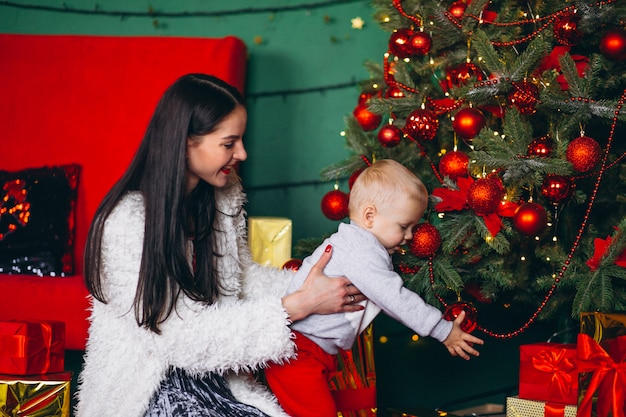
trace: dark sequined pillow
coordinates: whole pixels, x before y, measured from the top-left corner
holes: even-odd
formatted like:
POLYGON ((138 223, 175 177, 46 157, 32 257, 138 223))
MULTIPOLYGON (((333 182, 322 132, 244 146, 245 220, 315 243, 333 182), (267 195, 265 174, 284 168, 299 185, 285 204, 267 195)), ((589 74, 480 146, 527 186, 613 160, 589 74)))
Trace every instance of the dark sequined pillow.
POLYGON ((13 274, 32 274, 42 276, 65 276, 74 274, 74 258, 73 253, 75 212, 80 166, 75 164, 58 166, 35 168, 18 171, 0 171, 0 259, 0 273, 13 274))

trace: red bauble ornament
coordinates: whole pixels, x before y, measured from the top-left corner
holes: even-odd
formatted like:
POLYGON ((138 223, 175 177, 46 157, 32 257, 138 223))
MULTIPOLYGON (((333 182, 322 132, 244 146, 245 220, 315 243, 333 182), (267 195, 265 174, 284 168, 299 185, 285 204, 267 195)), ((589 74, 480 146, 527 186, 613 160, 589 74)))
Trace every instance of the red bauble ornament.
POLYGON ((385 95, 386 98, 401 98, 405 97, 404 91, 400 88, 396 86, 391 86, 386 90, 385 95))
POLYGON ((466 84, 469 79, 475 76, 477 80, 482 80, 483 78, 482 74, 476 66, 472 63, 467 63, 467 62, 458 65, 455 67, 447 71, 446 76, 448 83, 448 88, 457 87, 466 84))
POLYGON ((410 43, 410 39, 414 32, 412 30, 405 28, 400 28, 392 33, 389 40, 389 49, 392 54, 401 59, 410 57, 412 53, 412 48, 410 43))
POLYGON ((420 223, 415 228, 412 239, 409 246, 410 251, 417 257, 426 258, 433 256, 439 248, 442 242, 440 233, 436 227, 429 223, 420 223))
POLYGON ((370 92, 364 92, 359 95, 358 104, 363 104, 367 102, 368 100, 374 96, 374 94, 370 92))
POLYGON ((579 16, 573 13, 568 13, 555 20, 553 30, 554 36, 558 43, 565 46, 572 46, 578 43, 582 38, 583 34, 578 28, 579 16))
POLYGON ((353 114, 357 121, 364 131, 370 131, 376 129, 380 124, 383 117, 370 111, 366 103, 360 103, 354 108, 353 114))
POLYGON ((349 195, 339 190, 333 190, 325 194, 321 202, 321 210, 326 217, 332 220, 340 220, 344 218, 348 215, 348 209, 349 195))
POLYGON ((439 125, 439 121, 435 114, 431 111, 423 109, 416 109, 407 117, 404 130, 413 140, 432 140, 436 135, 439 125))
POLYGON ((468 174, 469 157, 465 153, 458 151, 451 151, 443 155, 439 163, 439 170, 442 176, 447 176, 454 181, 460 176, 464 176, 468 174))
POLYGON ((402 130, 396 126, 391 124, 388 124, 381 127, 378 133, 377 137, 382 146, 387 147, 394 147, 399 144, 403 136, 402 130))
POLYGON ((543 206, 536 203, 522 203, 516 210, 512 220, 514 227, 521 233, 527 235, 535 235, 544 230, 547 224, 547 213, 543 206))
POLYGON ((621 61, 626 59, 626 31, 614 29, 608 31, 602 38, 600 41, 599 49, 602 54, 609 59, 616 61, 621 61))
POLYGON ((529 144, 527 154, 528 156, 547 157, 552 153, 553 149, 553 140, 550 135, 548 135, 535 139, 529 144))
POLYGON ((445 310, 443 315, 444 319, 450 321, 454 321, 462 311, 465 311, 465 317, 460 327, 463 331, 467 333, 471 333, 477 326, 477 309, 471 303, 463 301, 459 301, 454 303, 447 306, 445 310))
POLYGON ((570 196, 575 186, 571 178, 559 175, 551 174, 545 177, 541 186, 541 194, 545 196, 549 201, 555 204, 562 202, 570 196))
POLYGON ((354 183, 358 177, 363 171, 366 168, 360 168, 353 172, 349 178, 348 183, 349 189, 352 189, 352 187, 354 183))
POLYGON ((294 271, 297 271, 302 265, 302 260, 300 259, 295 258, 291 258, 283 264, 282 269, 294 271))
POLYGON ((467 193, 467 201, 470 207, 478 214, 489 214, 495 212, 499 206, 503 195, 503 191, 501 185, 495 180, 488 178, 482 178, 473 182, 470 186, 467 193))
POLYGON ((585 136, 581 136, 571 141, 566 150, 566 158, 572 165, 575 170, 579 172, 586 172, 595 167, 601 157, 601 149, 599 144, 592 138, 585 136))
POLYGON ((508 103, 510 106, 514 106, 518 109, 520 113, 530 115, 535 113, 539 95, 539 90, 537 86, 527 81, 523 81, 520 83, 515 84, 514 89, 509 94, 507 98, 508 103))
POLYGON ((411 51, 414 55, 426 55, 430 50, 432 43, 432 39, 427 33, 423 32, 414 32, 411 36, 409 40, 411 51))
POLYGON ((485 125, 486 121, 482 112, 475 108, 462 108, 455 115, 452 124, 454 131, 463 138, 470 139, 475 137, 485 125))
POLYGON ((467 6, 465 2, 459 1, 452 3, 448 9, 449 13, 456 18, 459 19, 463 18, 467 6))

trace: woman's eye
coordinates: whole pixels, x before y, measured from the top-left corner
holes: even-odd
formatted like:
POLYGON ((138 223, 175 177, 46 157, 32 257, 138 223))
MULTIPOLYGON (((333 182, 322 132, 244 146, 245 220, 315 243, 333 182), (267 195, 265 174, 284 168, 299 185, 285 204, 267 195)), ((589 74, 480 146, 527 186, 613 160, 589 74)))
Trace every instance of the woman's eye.
POLYGON ((234 143, 230 142, 232 143, 227 143, 223 145, 228 149, 232 148, 234 145, 234 143))

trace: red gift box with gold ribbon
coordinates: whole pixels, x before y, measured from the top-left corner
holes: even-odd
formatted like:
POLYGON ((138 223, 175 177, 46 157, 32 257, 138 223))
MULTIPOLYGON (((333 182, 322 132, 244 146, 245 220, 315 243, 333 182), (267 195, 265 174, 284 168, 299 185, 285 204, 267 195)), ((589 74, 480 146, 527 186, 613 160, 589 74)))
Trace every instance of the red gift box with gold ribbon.
POLYGON ((577 417, 590 417, 594 414, 598 417, 626 417, 626 313, 613 313, 587 312, 581 314, 581 328, 577 341, 577 366, 580 372, 578 407, 577 417))
POLYGON ((553 403, 573 405, 577 405, 578 385, 578 371, 576 367, 576 344, 568 344, 550 343, 546 342, 524 345, 520 345, 519 399, 525 399, 553 403))
POLYGON ((65 342, 65 323, 56 321, 44 322, 35 321, 31 322, 5 321, 0 321, 0 374, 19 375, 27 375, 62 372, 64 368, 65 342))

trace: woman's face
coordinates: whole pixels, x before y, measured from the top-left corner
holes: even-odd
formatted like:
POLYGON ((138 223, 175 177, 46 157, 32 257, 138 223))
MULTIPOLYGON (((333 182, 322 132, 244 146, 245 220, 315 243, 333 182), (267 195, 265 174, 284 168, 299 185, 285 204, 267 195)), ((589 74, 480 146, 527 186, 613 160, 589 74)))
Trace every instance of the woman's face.
POLYGON ((186 189, 187 194, 194 189, 201 179, 215 187, 223 187, 227 182, 228 175, 238 162, 245 160, 247 156, 243 143, 243 138, 247 121, 247 114, 245 108, 238 105, 234 110, 223 119, 216 127, 214 131, 208 134, 187 140, 187 156, 186 189))

